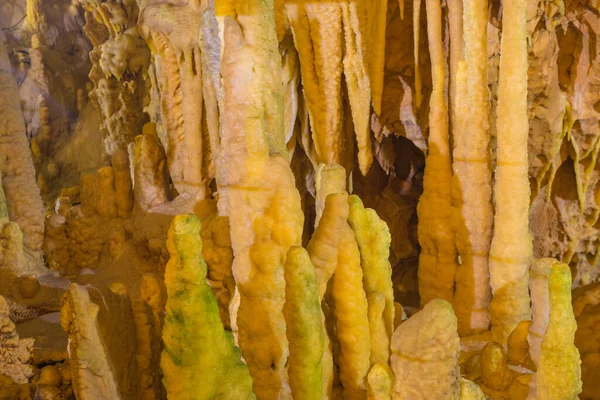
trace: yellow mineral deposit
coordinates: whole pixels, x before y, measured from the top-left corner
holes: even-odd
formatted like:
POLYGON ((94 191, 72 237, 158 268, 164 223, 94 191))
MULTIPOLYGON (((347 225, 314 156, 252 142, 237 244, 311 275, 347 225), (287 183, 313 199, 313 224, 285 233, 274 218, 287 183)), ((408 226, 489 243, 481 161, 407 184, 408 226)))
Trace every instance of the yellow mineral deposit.
POLYGON ((597 64, 600 23, 596 2, 527 2, 523 0, 398 0, 72 0, 1 0, 0 5, 0 371, 0 399, 283 400, 600 400, 600 278, 599 257, 600 176, 597 172, 600 69, 597 64))

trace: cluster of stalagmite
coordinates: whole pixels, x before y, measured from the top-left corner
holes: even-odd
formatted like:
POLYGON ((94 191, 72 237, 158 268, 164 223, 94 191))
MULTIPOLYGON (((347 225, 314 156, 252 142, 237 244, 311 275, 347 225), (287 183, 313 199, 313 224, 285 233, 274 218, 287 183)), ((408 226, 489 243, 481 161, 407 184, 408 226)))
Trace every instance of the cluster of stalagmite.
POLYGON ((594 36, 600 21, 587 6, 550 2, 450 0, 403 1, 213 0, 82 0, 47 8, 40 0, 27 0, 23 26, 11 16, 5 29, 5 4, 0 4, 0 86, 6 94, 0 101, 0 295, 0 346, 0 398, 99 399, 457 399, 595 399, 600 359, 596 328, 600 314, 597 263, 598 180, 597 86, 594 36), (74 53, 89 48, 88 84, 80 82, 79 69, 54 60, 58 51, 74 53), (585 46, 567 46, 575 25, 585 46), (82 42, 65 51, 61 32, 82 42), (61 29, 54 18, 67 8, 61 29), (583 9, 590 27, 577 20, 583 9), (535 70, 549 78, 541 84, 535 70), (18 327, 30 332, 20 340, 18 327))
MULTIPOLYGON (((405 398, 430 398, 432 385, 438 389, 433 398, 476 398, 477 388, 461 382, 458 370, 459 341, 455 315, 449 303, 442 300, 434 300, 394 331, 394 308, 391 283, 391 269, 388 262, 389 238, 386 226, 373 210, 365 209, 358 197, 342 193, 331 193, 326 200, 321 220, 306 250, 298 245, 289 249, 283 270, 284 302, 280 311, 270 310, 272 320, 278 314, 285 320, 286 352, 281 374, 287 381, 273 381, 280 387, 265 387, 256 381, 266 378, 259 365, 248 362, 249 372, 241 360, 230 333, 224 332, 218 313, 216 300, 204 282, 199 286, 192 284, 195 274, 206 275, 206 267, 201 257, 200 222, 196 216, 180 215, 172 221, 168 240, 171 256, 165 276, 168 296, 163 338, 165 345, 162 358, 165 385, 168 394, 177 398, 201 395, 205 399, 218 394, 226 398, 253 398, 250 381, 257 398, 274 398, 279 391, 288 390, 293 398, 405 398), (218 371, 207 376, 200 387, 197 376, 203 370, 218 371), (191 335, 194 326, 202 326, 200 335, 191 335), (432 352, 432 356, 425 359, 420 358, 423 351, 432 352), (201 306, 205 311, 190 308, 189 304, 201 306), (424 340, 415 342, 422 335, 424 340), (206 363, 213 363, 209 370, 206 363)), ((255 354, 257 342, 243 342, 243 327, 237 325, 242 358, 246 361, 255 354)), ((263 338, 262 346, 269 348, 277 344, 276 337, 263 338)), ((237 311, 238 322, 247 310, 240 305, 237 311)), ((262 285, 270 282, 261 278, 262 285)))

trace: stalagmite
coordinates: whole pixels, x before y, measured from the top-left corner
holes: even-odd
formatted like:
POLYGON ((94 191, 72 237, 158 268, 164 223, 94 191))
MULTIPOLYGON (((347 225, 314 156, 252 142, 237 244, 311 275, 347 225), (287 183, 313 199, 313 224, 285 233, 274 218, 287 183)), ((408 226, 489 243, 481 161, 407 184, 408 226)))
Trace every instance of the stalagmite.
POLYGON ((122 399, 117 383, 114 369, 110 362, 108 352, 102 341, 97 320, 100 306, 91 301, 88 289, 76 284, 72 284, 65 298, 61 313, 61 325, 70 337, 69 350, 74 390, 78 397, 91 400, 110 399, 122 399))
POLYGON ((226 329, 231 329, 231 319, 229 313, 229 306, 235 290, 235 283, 232 276, 233 250, 232 252, 231 243, 229 219, 223 216, 219 216, 217 207, 213 201, 206 200, 201 203, 202 207, 196 207, 195 212, 202 220, 202 227, 201 236, 203 244, 203 248, 202 255, 208 266, 208 273, 207 277, 218 302, 221 319, 226 329))
POLYGON ((387 329, 388 327, 384 318, 384 313, 386 310, 386 297, 380 292, 374 291, 367 294, 368 313, 370 348, 371 346, 370 356, 371 366, 378 362, 386 362, 389 358, 390 352, 389 347, 391 336, 391 329, 387 329))
POLYGON ((360 253, 352 230, 346 223, 340 232, 340 241, 338 249, 338 264, 334 273, 331 287, 331 291, 337 336, 340 344, 339 369, 340 377, 343 388, 343 398, 348 399, 363 399, 366 394, 366 381, 368 372, 370 368, 370 335, 367 298, 363 289, 363 275, 360 264, 360 253))
POLYGON ((531 319, 531 313, 528 286, 529 267, 532 260, 532 244, 528 221, 530 194, 527 157, 528 129, 527 102, 527 48, 526 15, 527 2, 523 0, 506 0, 503 6, 503 30, 501 46, 497 116, 497 156, 494 192, 496 210, 494 222, 494 232, 491 244, 489 262, 492 296, 490 311, 493 334, 501 343, 505 343, 508 336, 521 320, 531 319))
POLYGON ((123 150, 116 150, 112 157, 112 164, 115 176, 115 189, 116 195, 117 215, 122 218, 128 217, 132 210, 133 206, 133 194, 129 160, 127 152, 123 150))
POLYGON ((456 318, 449 303, 439 299, 434 299, 423 308, 398 327, 393 335, 391 349, 393 353, 390 360, 393 371, 396 377, 392 399, 396 400, 411 399, 458 400, 460 393, 460 373, 458 365, 458 359, 460 351, 460 341, 456 331, 457 327, 456 318))
POLYGON ((507 358, 504 348, 498 342, 488 342, 480 354, 480 360, 482 381, 482 385, 485 389, 491 398, 506 392, 510 386, 514 378, 514 372, 508 367, 507 358))
POLYGON ((532 264, 529 276, 530 281, 529 285, 532 301, 532 319, 527 340, 529 344, 529 350, 530 356, 535 365, 538 365, 541 349, 541 345, 545 332, 547 328, 550 311, 550 304, 548 286, 548 279, 553 266, 560 264, 557 260, 549 258, 535 260, 532 264))
POLYGON ((558 263, 553 265, 548 280, 548 286, 550 306, 550 313, 547 328, 543 338, 536 376, 536 385, 535 400, 567 400, 578 399, 582 389, 580 359, 579 351, 574 345, 574 337, 577 327, 571 302, 571 272, 566 264, 558 263))
POLYGON ((451 159, 448 134, 448 114, 444 98, 445 64, 442 44, 441 7, 438 0, 428 0, 426 4, 430 53, 432 62, 433 86, 430 102, 430 131, 428 143, 429 150, 423 182, 424 190, 417 207, 419 222, 418 234, 419 242, 422 247, 419 259, 419 290, 422 306, 437 297, 452 302, 454 293, 454 279, 456 268, 456 252, 452 222, 451 197, 451 159))
POLYGON ((461 378, 460 383, 461 392, 460 397, 461 400, 486 400, 487 398, 478 385, 471 381, 461 378))
POLYGON ((148 128, 145 133, 136 137, 133 162, 134 172, 134 190, 135 203, 143 209, 146 209, 164 203, 169 199, 168 192, 168 175, 166 167, 167 161, 165 154, 164 149, 161 145, 154 129, 148 128))
MULTIPOLYGON (((532 321, 525 320, 520 322, 507 339, 507 354, 510 364, 522 366, 529 369, 534 369, 534 365, 530 355, 530 345, 528 341, 528 338, 530 334, 530 329, 532 321)), ((534 303, 533 307, 535 307, 534 303)))
POLYGON ((376 363, 370 370, 367 379, 367 400, 390 400, 392 395, 392 391, 394 384, 394 376, 392 371, 387 363, 376 363))
POLYGON ((493 208, 491 202, 491 165, 489 144, 490 140, 490 113, 487 65, 487 4, 474 0, 464 0, 464 63, 456 64, 457 76, 454 80, 455 102, 453 106, 456 112, 453 116, 453 145, 453 168, 454 172, 453 193, 455 212, 456 245, 461 261, 456 273, 456 288, 454 298, 454 306, 458 320, 460 336, 486 331, 489 326, 489 308, 490 296, 488 258, 493 225, 493 208))
POLYGON ((186 399, 210 399, 218 397, 224 399, 255 399, 252 390, 252 381, 247 367, 240 359, 240 350, 234 346, 232 335, 224 329, 219 317, 217 302, 205 280, 207 272, 206 264, 202 258, 202 243, 199 236, 201 225, 200 220, 192 215, 179 215, 174 218, 169 229, 168 246, 171 257, 166 267, 165 280, 168 298, 166 306, 165 325, 163 329, 163 339, 165 346, 161 358, 161 366, 164 376, 163 380, 169 398, 186 399))
MULTIPOLYGON (((325 206, 322 217, 322 221, 316 229, 307 247, 312 262, 315 268, 320 300, 323 303, 329 282, 335 271, 338 264, 338 257, 341 234, 344 229, 349 214, 348 197, 346 193, 329 194, 325 202, 325 206)), ((330 398, 332 390, 334 376, 331 343, 330 339, 327 335, 325 316, 324 316, 323 327, 325 346, 322 362, 323 374, 323 398, 330 398)))
POLYGON ((349 197, 350 209, 348 221, 353 230, 360 249, 361 265, 363 272, 363 286, 368 298, 371 347, 371 364, 384 363, 389 359, 389 347, 394 328, 393 324, 395 315, 394 296, 391 277, 392 269, 389 260, 389 251, 391 239, 387 225, 382 221, 374 210, 366 209, 358 196, 354 195, 349 197))
POLYGON ((285 269, 286 293, 286 299, 283 311, 286 322, 286 332, 290 347, 290 354, 288 364, 288 372, 292 396, 296 399, 302 400, 321 399, 323 388, 323 377, 322 362, 324 347, 324 333, 322 329, 323 323, 319 292, 314 268, 311 262, 307 251, 300 247, 292 247, 288 252, 287 261, 285 269))

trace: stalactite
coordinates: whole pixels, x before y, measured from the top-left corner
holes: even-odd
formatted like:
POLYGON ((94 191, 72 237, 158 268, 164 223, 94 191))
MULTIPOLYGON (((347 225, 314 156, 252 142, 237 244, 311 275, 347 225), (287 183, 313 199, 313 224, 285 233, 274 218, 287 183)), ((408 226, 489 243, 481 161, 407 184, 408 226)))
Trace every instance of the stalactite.
POLYGON ((414 74, 415 96, 415 107, 417 110, 420 108, 422 100, 422 83, 419 58, 420 46, 420 37, 421 15, 421 0, 413 0, 413 43, 414 65, 414 74))
POLYGON ((367 36, 368 40, 367 45, 369 56, 368 55, 369 74, 371 85, 371 90, 373 101, 373 109, 376 115, 381 115, 381 104, 383 92, 385 56, 387 9, 387 0, 377 0, 372 2, 365 2, 365 6, 367 10, 367 36))
POLYGON ((358 163, 360 170, 363 175, 367 174, 373 160, 371 146, 370 121, 371 87, 368 60, 377 60, 380 54, 369 54, 367 49, 371 47, 382 52, 376 48, 374 43, 369 41, 369 34, 361 23, 368 11, 365 3, 361 1, 353 1, 348 3, 341 3, 343 28, 344 47, 343 58, 344 73, 356 139, 358 151, 358 163))
POLYGON ((340 163, 340 153, 343 149, 342 138, 341 86, 342 66, 342 11, 337 3, 313 3, 300 1, 286 3, 288 17, 300 58, 304 96, 309 116, 313 139, 319 162, 324 163, 340 163))
POLYGON ((223 175, 225 170, 224 161, 221 152, 221 144, 220 129, 221 129, 219 108, 222 107, 222 87, 220 73, 221 49, 222 42, 219 33, 218 21, 213 8, 208 7, 202 14, 201 27, 199 43, 201 51, 202 61, 203 89, 203 102, 206 114, 209 142, 205 144, 205 148, 210 147, 218 196, 218 204, 219 215, 226 216, 226 187, 223 183, 223 175))

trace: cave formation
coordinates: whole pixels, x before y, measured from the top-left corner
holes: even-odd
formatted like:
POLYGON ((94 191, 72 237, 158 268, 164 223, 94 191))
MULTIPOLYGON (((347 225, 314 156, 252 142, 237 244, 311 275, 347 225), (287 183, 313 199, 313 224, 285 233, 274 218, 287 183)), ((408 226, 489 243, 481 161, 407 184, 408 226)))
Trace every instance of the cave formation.
POLYGON ((600 2, 549 0, 1 0, 0 5, 0 400, 50 399, 109 400, 295 399, 444 400, 448 399, 537 400, 600 399, 600 136, 600 2))

